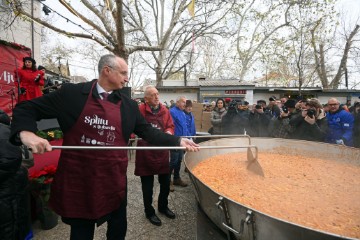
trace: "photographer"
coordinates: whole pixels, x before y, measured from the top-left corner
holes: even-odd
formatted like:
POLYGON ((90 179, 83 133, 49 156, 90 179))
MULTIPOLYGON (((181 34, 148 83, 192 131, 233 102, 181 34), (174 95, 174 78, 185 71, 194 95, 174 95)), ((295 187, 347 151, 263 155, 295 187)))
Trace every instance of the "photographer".
POLYGON ((250 113, 249 118, 249 125, 250 129, 249 134, 252 137, 269 137, 268 126, 270 122, 272 117, 271 112, 267 109, 266 108, 266 101, 262 100, 258 100, 257 103, 250 113))
POLYGON ((306 140, 311 141, 317 141, 324 142, 327 130, 327 121, 325 116, 325 112, 324 112, 320 103, 316 98, 312 98, 307 101, 303 106, 300 114, 296 114, 289 122, 293 130, 290 137, 294 139, 306 140))
POLYGON ((280 110, 280 115, 276 118, 272 118, 270 123, 269 126, 269 131, 270 137, 283 138, 289 138, 289 134, 291 133, 292 129, 289 123, 291 118, 295 115, 296 115, 296 110, 295 106, 296 104, 295 100, 291 99, 288 99, 284 104, 280 110))

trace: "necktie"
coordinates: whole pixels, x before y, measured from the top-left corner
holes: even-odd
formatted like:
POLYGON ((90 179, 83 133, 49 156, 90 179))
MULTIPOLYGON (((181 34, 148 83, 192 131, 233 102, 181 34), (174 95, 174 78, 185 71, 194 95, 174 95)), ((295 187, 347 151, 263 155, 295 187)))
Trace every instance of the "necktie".
POLYGON ((103 100, 105 100, 106 101, 109 95, 110 94, 106 92, 102 92, 101 94, 103 98, 103 100))

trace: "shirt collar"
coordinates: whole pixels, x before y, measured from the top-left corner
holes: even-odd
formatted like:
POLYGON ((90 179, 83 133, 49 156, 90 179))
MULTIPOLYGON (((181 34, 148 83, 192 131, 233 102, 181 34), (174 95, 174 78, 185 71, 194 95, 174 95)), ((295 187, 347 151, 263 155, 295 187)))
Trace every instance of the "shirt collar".
MULTIPOLYGON (((99 84, 97 81, 96 88, 99 95, 104 92, 106 92, 99 84)), ((107 92, 110 94, 113 92, 111 91, 107 92)))

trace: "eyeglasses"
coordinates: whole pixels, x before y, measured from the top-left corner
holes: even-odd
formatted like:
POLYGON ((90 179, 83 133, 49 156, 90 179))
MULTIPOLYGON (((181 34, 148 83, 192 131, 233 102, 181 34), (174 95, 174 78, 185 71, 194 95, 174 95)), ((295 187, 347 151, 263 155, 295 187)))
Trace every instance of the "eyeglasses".
POLYGON ((333 103, 335 104, 327 104, 330 106, 336 106, 340 104, 337 103, 333 103))

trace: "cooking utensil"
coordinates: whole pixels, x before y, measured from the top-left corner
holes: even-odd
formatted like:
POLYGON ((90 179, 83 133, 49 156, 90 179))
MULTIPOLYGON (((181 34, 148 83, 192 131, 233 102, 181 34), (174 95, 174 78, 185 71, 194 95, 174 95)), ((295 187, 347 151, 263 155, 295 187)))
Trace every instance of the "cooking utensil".
MULTIPOLYGON (((247 169, 251 171, 260 176, 265 176, 261 166, 257 160, 258 153, 257 146, 251 145, 251 140, 250 136, 246 135, 210 135, 208 136, 182 136, 188 138, 213 138, 236 137, 244 137, 248 138, 249 142, 249 146, 200 146, 199 149, 216 149, 239 148, 247 148, 247 169), (252 148, 255 149, 255 157, 252 151, 252 148)), ((52 149, 83 150, 187 150, 183 147, 153 146, 133 147, 129 146, 52 146, 52 149)))
POLYGON ((255 173, 256 174, 264 177, 264 173, 262 168, 260 164, 257 159, 258 159, 258 151, 257 146, 252 146, 251 143, 251 138, 250 136, 245 134, 246 135, 216 135, 196 136, 184 136, 182 137, 191 138, 216 138, 235 137, 239 137, 248 138, 249 143, 249 147, 247 149, 247 169, 255 173), (255 157, 252 151, 252 148, 256 149, 255 150, 255 157))

